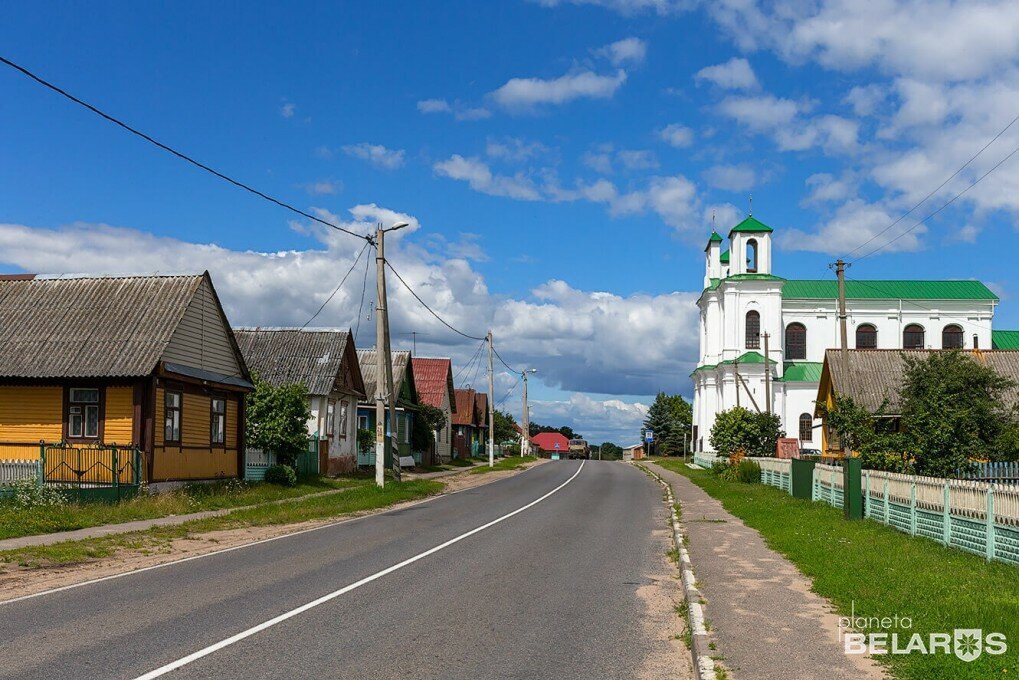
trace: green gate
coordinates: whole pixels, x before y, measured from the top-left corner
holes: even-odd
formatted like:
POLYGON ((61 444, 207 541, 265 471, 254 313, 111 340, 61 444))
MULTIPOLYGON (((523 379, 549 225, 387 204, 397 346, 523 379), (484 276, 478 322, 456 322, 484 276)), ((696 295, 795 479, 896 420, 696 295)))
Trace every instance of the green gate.
POLYGON ((317 433, 309 438, 308 446, 305 451, 296 458, 294 464, 298 475, 307 476, 315 476, 321 473, 320 468, 319 445, 320 439, 317 433))
POLYGON ((114 503, 137 495, 142 479, 142 452, 136 448, 98 445, 75 445, 63 443, 59 444, 41 444, 40 451, 41 483, 58 489, 72 502, 99 502, 114 503))

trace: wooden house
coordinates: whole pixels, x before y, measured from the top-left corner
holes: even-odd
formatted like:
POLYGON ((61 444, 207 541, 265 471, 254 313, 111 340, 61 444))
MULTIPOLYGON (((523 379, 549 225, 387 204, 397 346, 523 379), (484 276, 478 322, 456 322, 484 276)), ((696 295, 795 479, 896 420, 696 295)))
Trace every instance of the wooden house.
POLYGON ((453 448, 454 456, 458 458, 465 458, 484 455, 487 432, 486 421, 487 415, 487 394, 479 393, 470 388, 455 389, 456 412, 453 419, 453 448))
POLYGON ((41 443, 85 447, 117 445, 141 450, 143 457, 142 477, 149 482, 237 477, 244 464, 244 397, 252 388, 247 368, 207 271, 200 275, 70 278, 0 277, 0 459, 37 459, 41 443))
POLYGON ((309 435, 317 437, 320 457, 319 471, 332 475, 350 472, 356 467, 357 442, 357 403, 365 398, 365 388, 352 335, 348 330, 281 328, 234 329, 238 343, 248 368, 254 376, 274 386, 303 384, 308 391, 310 418, 308 422, 309 435))
MULTIPOLYGON (((418 400, 410 352, 406 351, 393 351, 391 355, 394 389, 396 393, 395 407, 396 427, 392 428, 389 422, 388 401, 385 420, 386 430, 399 456, 414 456, 417 463, 421 463, 421 451, 413 452, 411 445, 414 409, 418 400)), ((356 350, 364 383, 366 397, 358 405, 358 428, 375 432, 375 401, 376 379, 385 380, 385 376, 377 377, 376 349, 356 350)), ((374 449, 358 452, 358 465, 374 465, 375 461, 374 449)))
POLYGON ((452 422, 456 405, 451 360, 447 358, 423 358, 413 357, 412 361, 415 385, 420 403, 427 404, 441 410, 446 417, 446 423, 444 427, 434 432, 435 456, 439 462, 450 461, 452 446, 452 422))

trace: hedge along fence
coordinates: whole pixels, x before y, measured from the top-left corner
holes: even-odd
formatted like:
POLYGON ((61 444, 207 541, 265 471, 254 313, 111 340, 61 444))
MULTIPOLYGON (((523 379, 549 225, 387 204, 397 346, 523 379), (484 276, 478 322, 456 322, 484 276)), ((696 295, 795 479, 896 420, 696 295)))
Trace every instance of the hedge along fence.
MULTIPOLYGON (((863 470, 862 479, 864 516, 915 536, 927 537, 943 544, 983 556, 987 559, 1019 564, 1019 486, 919 476, 869 470, 863 470)), ((843 469, 837 466, 818 464, 813 469, 812 499, 842 508, 845 503, 843 469)))

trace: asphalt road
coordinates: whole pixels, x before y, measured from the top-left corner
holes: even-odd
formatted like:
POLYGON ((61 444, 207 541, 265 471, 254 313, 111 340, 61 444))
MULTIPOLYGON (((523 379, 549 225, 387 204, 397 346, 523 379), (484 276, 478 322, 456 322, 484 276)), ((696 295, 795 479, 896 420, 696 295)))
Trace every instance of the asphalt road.
POLYGON ((660 488, 636 469, 618 462, 556 461, 503 480, 401 509, 229 552, 0 606, 0 676, 24 678, 135 678, 186 660, 163 678, 345 677, 349 678, 635 678, 651 651, 642 624, 648 611, 636 589, 647 582, 649 565, 660 563, 663 543, 651 533, 665 526, 660 488), (462 536, 544 497, 540 502, 475 533, 462 536), (388 572, 384 571, 426 552, 425 556, 388 572))

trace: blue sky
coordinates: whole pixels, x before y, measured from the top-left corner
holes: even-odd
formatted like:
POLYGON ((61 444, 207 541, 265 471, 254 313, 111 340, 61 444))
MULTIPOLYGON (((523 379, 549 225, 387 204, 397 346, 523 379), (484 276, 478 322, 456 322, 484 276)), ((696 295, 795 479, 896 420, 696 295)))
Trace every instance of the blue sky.
MULTIPOLYGON (((0 32, 3 54, 158 138, 293 204, 360 230, 375 220, 410 218, 413 226, 393 242, 393 262, 434 306, 471 335, 494 327, 500 351, 513 365, 537 365, 535 420, 568 421, 593 438, 632 439, 643 408, 656 388, 689 393, 688 371, 696 359, 696 297, 703 275, 702 250, 714 211, 722 232, 748 210, 777 230, 776 274, 792 278, 828 277, 827 263, 877 234, 960 167, 1019 112, 1019 12, 1008 2, 771 3, 646 0, 500 2, 159 5, 154 3, 22 4, 7 8, 0 32)), ((348 268, 359 245, 233 189, 124 133, 9 70, 0 70, 0 271, 79 273, 211 270, 234 323, 301 324, 308 318, 348 268)), ((849 272, 857 278, 980 278, 1002 296, 995 327, 1019 327, 1013 272, 993 255, 1016 250, 1019 167, 1008 162, 927 224, 904 232, 1017 147, 1018 123, 934 198, 856 255, 905 234, 849 272)), ((398 344, 416 329, 421 354, 446 354, 465 364, 475 344, 444 332, 397 289, 393 320, 398 344)), ((317 321, 346 328, 357 315, 361 282, 356 275, 317 321)), ((498 397, 515 382, 501 374, 498 397)))

